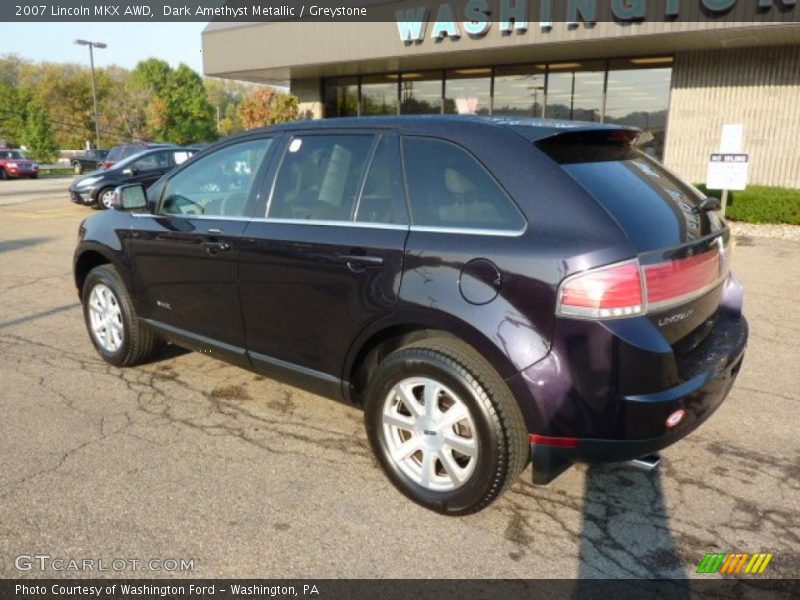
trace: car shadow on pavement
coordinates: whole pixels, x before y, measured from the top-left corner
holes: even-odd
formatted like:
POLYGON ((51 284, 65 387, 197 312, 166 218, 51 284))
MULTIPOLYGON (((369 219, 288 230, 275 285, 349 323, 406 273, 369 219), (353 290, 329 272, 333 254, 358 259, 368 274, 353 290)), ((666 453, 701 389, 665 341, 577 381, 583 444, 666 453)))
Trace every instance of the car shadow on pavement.
POLYGON ((625 464, 589 466, 586 474, 585 493, 579 552, 579 578, 573 596, 575 600, 597 598, 603 587, 591 580, 624 578, 645 579, 670 579, 667 598, 690 598, 688 574, 671 527, 662 486, 662 474, 659 468, 646 472, 625 464))
POLYGON ((59 313, 74 309, 79 309, 81 305, 77 302, 73 302, 35 313, 31 315, 24 316, 10 321, 0 322, 0 330, 5 329, 25 323, 27 323, 52 316, 59 313))
POLYGON ((28 248, 40 245, 55 239, 52 237, 34 237, 30 238, 15 240, 0 241, 0 253, 16 250, 28 248))
POLYGON ((148 361, 148 364, 156 364, 171 360, 178 357, 192 353, 192 351, 170 343, 167 343, 161 348, 155 356, 148 361))

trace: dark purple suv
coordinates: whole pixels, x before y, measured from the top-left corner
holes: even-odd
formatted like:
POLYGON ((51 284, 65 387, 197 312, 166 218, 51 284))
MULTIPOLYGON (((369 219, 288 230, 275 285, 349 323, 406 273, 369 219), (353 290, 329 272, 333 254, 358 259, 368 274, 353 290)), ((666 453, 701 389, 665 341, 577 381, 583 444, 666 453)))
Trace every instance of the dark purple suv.
POLYGON ((445 514, 465 514, 482 509, 503 492, 532 460, 534 483, 547 483, 576 461, 625 461, 657 452, 693 431, 721 405, 739 372, 747 338, 740 284, 729 270, 730 233, 712 202, 637 149, 639 131, 614 126, 470 117, 398 117, 301 122, 246 133, 224 140, 184 163, 147 190, 135 185, 117 189, 113 209, 83 222, 75 258, 75 277, 90 337, 103 359, 123 367, 146 361, 166 341, 203 352, 317 393, 362 403, 371 447, 390 480, 412 500, 445 514))

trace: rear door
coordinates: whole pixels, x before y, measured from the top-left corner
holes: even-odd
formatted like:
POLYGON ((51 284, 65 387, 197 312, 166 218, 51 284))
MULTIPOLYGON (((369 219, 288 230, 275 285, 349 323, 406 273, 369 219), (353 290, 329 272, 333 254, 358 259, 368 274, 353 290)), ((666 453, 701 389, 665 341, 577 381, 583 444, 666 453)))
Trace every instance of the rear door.
POLYGON ((598 132, 559 135, 537 144, 583 187, 616 221, 625 233, 638 254, 644 272, 649 316, 670 343, 678 341, 702 325, 717 311, 722 293, 722 284, 729 271, 729 231, 717 212, 706 210, 703 205, 704 197, 696 190, 679 179, 650 157, 632 147, 621 132, 598 132))
POLYGON ((231 143, 176 172, 163 186, 155 214, 144 213, 135 217, 129 247, 140 314, 155 328, 195 349, 245 364, 244 333, 239 304, 237 273, 240 239, 258 192, 255 182, 268 156, 273 139, 266 137, 231 143))
POLYGON ((339 394, 341 372, 347 350, 358 334, 372 322, 392 314, 397 303, 408 222, 400 177, 398 137, 391 132, 353 131, 286 135, 263 211, 267 218, 251 222, 244 233, 240 258, 240 283, 242 308, 247 334, 247 346, 252 362, 259 370, 321 393, 339 394))

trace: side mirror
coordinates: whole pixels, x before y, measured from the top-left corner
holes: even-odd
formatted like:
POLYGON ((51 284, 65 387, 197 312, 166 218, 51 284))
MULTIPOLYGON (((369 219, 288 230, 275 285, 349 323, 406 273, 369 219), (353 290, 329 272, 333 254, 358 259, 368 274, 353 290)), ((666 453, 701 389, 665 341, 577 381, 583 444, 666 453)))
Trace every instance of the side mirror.
POLYGON ((125 168, 122 172, 124 175, 131 176, 137 175, 139 173, 139 169, 138 169, 134 167, 125 168))
POLYGON ((112 207, 117 210, 126 211, 145 208, 148 206, 147 195, 144 186, 140 184, 132 184, 116 187, 112 201, 112 207))

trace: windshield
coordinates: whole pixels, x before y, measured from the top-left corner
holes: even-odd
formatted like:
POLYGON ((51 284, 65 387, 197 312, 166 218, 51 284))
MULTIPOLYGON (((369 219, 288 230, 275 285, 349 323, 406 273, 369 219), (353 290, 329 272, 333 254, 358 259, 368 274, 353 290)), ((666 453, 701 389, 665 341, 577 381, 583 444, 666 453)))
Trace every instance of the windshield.
POLYGON ((0 150, 0 159, 23 159, 25 158, 22 152, 18 151, 0 150))

